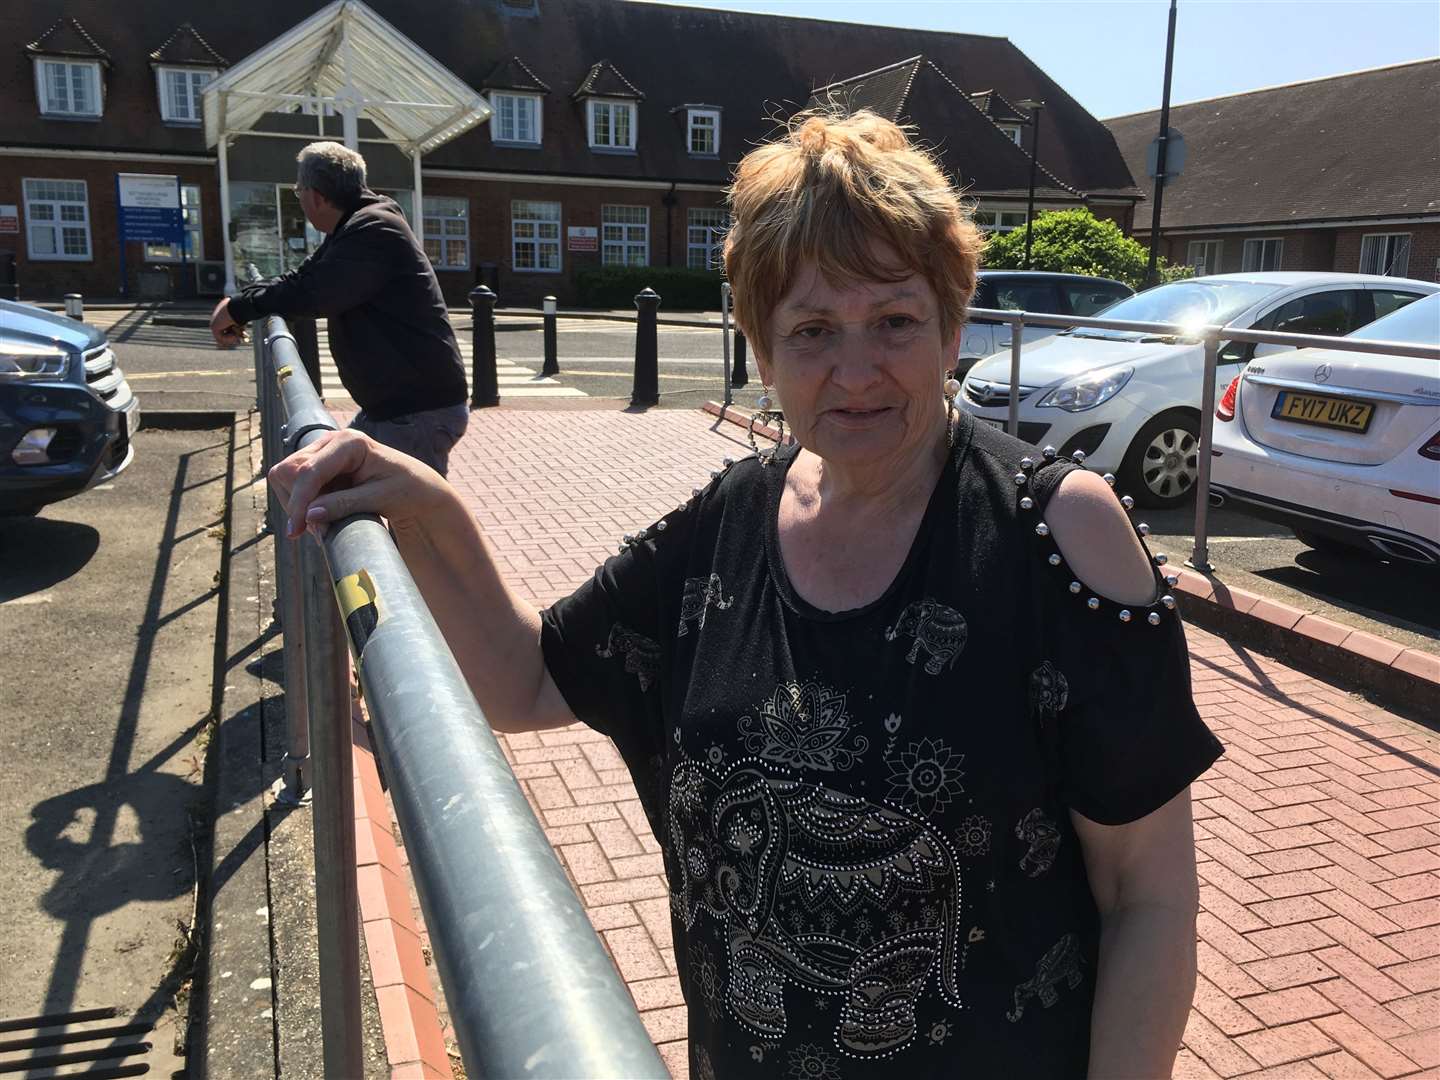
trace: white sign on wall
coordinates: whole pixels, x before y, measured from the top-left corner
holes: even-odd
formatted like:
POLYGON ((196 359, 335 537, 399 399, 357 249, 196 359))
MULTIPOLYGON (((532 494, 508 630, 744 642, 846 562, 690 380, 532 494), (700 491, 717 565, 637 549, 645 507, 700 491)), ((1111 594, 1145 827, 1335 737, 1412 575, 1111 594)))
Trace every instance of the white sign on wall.
POLYGON ((129 174, 122 173, 118 175, 119 200, 122 208, 179 210, 180 206, 179 186, 175 175, 129 174))

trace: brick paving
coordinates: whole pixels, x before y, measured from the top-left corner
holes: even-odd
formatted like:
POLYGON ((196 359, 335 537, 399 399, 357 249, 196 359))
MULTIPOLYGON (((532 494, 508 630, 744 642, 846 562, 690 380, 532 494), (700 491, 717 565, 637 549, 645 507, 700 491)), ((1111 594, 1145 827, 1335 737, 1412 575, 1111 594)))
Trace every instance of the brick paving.
MULTIPOLYGON (((1175 1077, 1440 1077, 1440 736, 1349 693, 1193 627, 1189 632, 1196 703, 1228 752, 1194 787, 1200 898, 1197 991, 1175 1077)), ((487 531, 505 574, 523 596, 541 606, 569 593, 628 533, 646 525, 702 484, 723 457, 748 453, 741 429, 685 411, 544 413, 502 409, 472 413, 471 430, 452 456, 452 478, 487 531)), ((684 1010, 673 959, 663 867, 623 763, 607 738, 578 728, 500 737, 510 762, 637 1003, 643 1020, 676 1077, 687 1077, 684 1010)))

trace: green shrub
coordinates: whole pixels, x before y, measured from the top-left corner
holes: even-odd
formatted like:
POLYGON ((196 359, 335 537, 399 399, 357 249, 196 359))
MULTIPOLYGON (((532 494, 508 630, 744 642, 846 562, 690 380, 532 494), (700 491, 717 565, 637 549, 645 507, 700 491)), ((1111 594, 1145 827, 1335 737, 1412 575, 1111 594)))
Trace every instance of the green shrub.
POLYGON ((579 306, 607 309, 634 309, 634 296, 648 286, 661 296, 661 312, 683 310, 718 310, 721 305, 721 284, 724 276, 719 272, 670 267, 613 266, 580 270, 575 274, 579 306))
MULTIPOLYGON (((1034 220, 1030 269, 1109 277, 1137 289, 1143 288, 1149 250, 1141 243, 1125 235, 1115 222, 1096 218, 1087 207, 1042 213, 1034 220)), ((982 262, 988 269, 1024 269, 1025 231, 1024 227, 990 237, 982 262)), ((1160 281, 1165 282, 1191 276, 1194 270, 1187 265, 1170 266, 1162 257, 1156 262, 1160 281)))

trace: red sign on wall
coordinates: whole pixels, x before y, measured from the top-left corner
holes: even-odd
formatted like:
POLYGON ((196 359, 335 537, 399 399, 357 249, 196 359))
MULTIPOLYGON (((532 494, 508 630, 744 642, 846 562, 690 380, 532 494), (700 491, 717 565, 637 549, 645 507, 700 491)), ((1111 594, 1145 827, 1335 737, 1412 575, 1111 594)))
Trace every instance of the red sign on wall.
POLYGON ((19 235, 18 205, 0 204, 0 235, 19 235))

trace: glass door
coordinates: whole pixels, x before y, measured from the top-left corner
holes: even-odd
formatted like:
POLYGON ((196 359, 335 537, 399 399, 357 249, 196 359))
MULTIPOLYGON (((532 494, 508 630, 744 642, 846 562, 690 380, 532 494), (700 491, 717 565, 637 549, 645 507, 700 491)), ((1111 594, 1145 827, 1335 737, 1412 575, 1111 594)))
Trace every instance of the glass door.
POLYGON ((292 185, 275 185, 278 210, 280 249, 284 272, 298 267, 324 240, 324 235, 308 223, 292 185))

